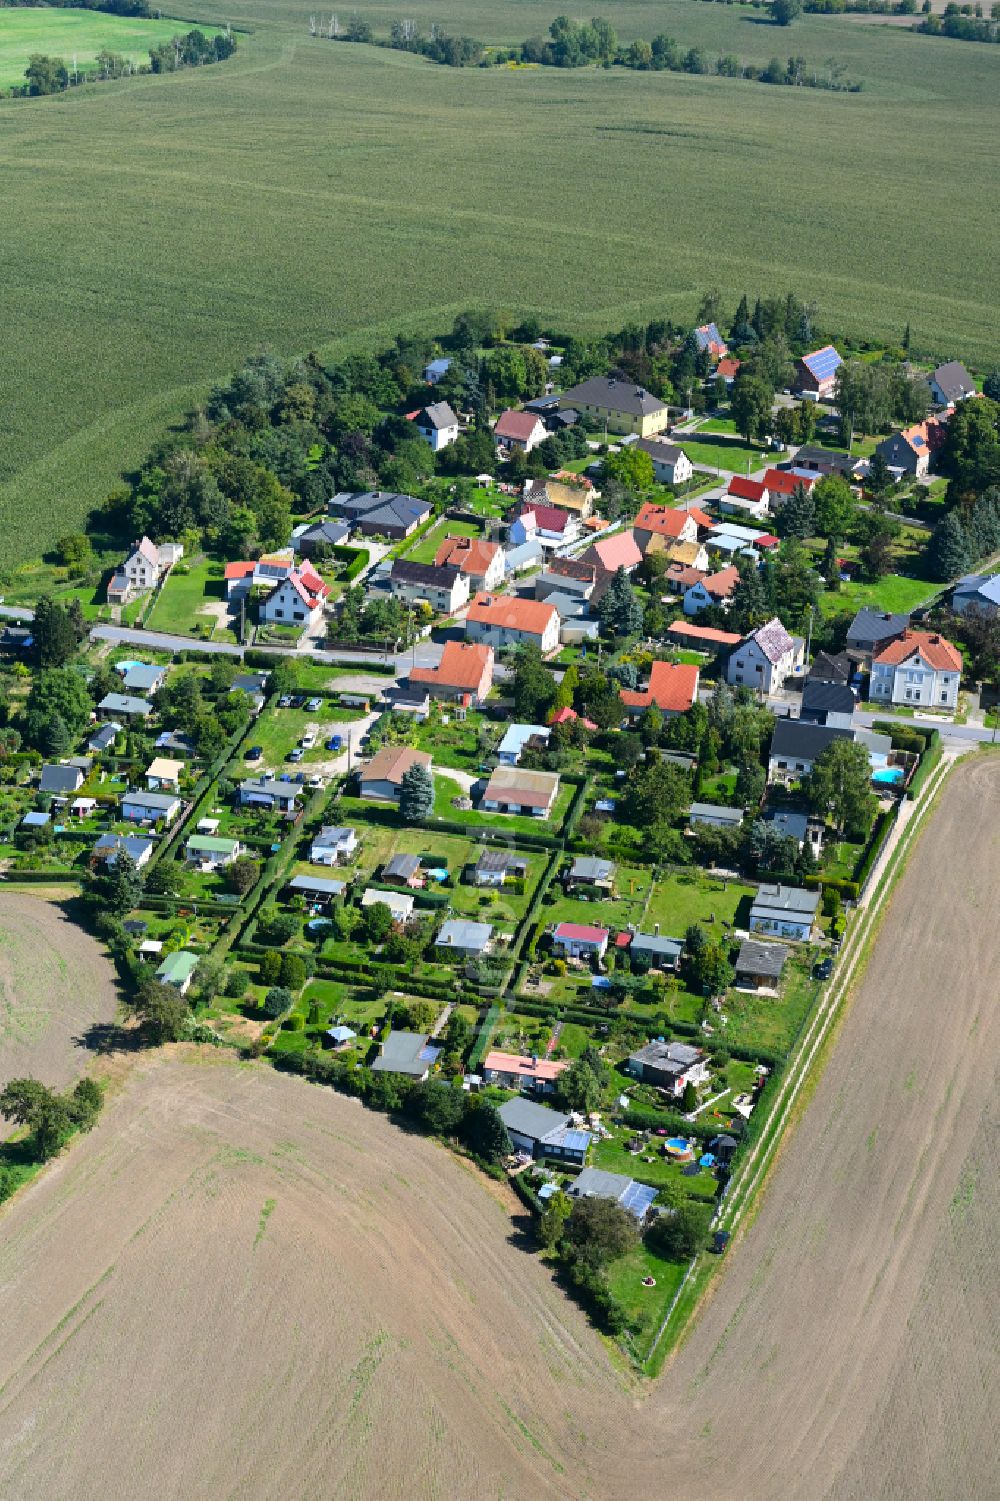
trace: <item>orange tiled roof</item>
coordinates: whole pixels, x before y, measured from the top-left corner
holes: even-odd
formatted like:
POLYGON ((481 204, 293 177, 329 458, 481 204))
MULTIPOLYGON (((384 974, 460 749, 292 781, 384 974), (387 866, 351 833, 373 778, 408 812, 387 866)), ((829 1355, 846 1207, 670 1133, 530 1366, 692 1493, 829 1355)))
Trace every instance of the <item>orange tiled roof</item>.
POLYGON ((899 637, 890 642, 873 656, 873 661, 880 664, 897 666, 918 654, 936 671, 962 671, 962 656, 953 644, 938 633, 905 630, 899 637))

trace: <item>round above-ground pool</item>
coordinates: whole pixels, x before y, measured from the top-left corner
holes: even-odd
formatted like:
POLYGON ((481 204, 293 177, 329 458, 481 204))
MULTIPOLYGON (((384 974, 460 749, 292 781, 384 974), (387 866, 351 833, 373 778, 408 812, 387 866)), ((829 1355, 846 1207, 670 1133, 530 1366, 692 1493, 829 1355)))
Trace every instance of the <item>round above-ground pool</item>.
POLYGON ((900 767, 888 767, 875 770, 872 774, 872 781, 877 783, 888 784, 897 784, 903 780, 904 776, 904 769, 900 767))
POLYGON ((666 1139, 663 1145, 664 1151, 673 1156, 691 1155, 691 1151, 689 1143, 686 1138, 675 1137, 666 1139))

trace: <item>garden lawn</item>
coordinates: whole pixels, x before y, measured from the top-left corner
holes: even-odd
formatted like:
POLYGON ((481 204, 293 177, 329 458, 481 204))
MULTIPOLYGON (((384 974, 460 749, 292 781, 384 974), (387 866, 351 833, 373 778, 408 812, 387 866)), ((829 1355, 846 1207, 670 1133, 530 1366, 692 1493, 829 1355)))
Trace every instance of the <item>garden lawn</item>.
POLYGON ((641 1240, 633 1250, 611 1263, 607 1272, 609 1287, 616 1300, 625 1310, 636 1328, 631 1343, 640 1362, 648 1357, 651 1345, 687 1270, 687 1264, 664 1261, 647 1248, 641 1240), (651 1288, 643 1285, 642 1279, 648 1276, 655 1278, 655 1286, 651 1288))
POLYGON ((853 582, 841 584, 838 591, 825 590, 821 596, 821 609, 825 615, 853 613, 865 606, 886 613, 909 613, 939 592, 942 586, 925 580, 897 574, 890 574, 874 583, 853 582))
POLYGON ((672 874, 658 881, 648 906, 645 920, 648 931, 652 923, 659 922, 662 934, 683 939, 686 928, 695 921, 705 924, 711 932, 714 925, 739 921, 737 925, 746 926, 755 889, 743 883, 713 878, 696 871, 672 874))
POLYGON ((229 627, 231 616, 225 598, 224 565, 207 557, 191 564, 181 563, 172 570, 161 590, 147 622, 147 629, 169 633, 211 637, 218 640, 235 641, 236 637, 229 627))
POLYGON ((717 436, 699 431, 697 437, 691 438, 684 434, 676 434, 676 441, 693 464, 746 474, 748 466, 753 471, 766 466, 771 456, 765 451, 745 446, 738 438, 734 439, 721 434, 717 436))
POLYGON ((505 723, 489 719, 483 713, 469 712, 464 721, 446 709, 442 712, 435 708, 429 718, 422 723, 412 723, 407 728, 405 743, 431 753, 436 766, 450 766, 471 774, 487 774, 484 769, 486 757, 492 753, 507 727, 505 723))
POLYGON ((281 770, 288 754, 294 748, 310 726, 318 729, 316 746, 304 752, 300 766, 303 770, 310 763, 329 760, 338 754, 327 749, 325 742, 334 732, 344 734, 344 726, 359 720, 358 709, 341 709, 324 701, 319 710, 311 712, 304 709, 282 708, 275 704, 267 708, 256 720, 246 738, 244 749, 259 745, 263 750, 262 762, 248 762, 239 757, 233 764, 242 776, 258 775, 264 766, 272 770, 281 770))
POLYGON ((555 880, 543 899, 541 915, 547 924, 565 922, 591 924, 622 929, 631 923, 640 928, 651 884, 651 872, 647 869, 619 866, 616 870, 613 898, 599 897, 592 900, 565 893, 555 880))
POLYGON ((591 1165, 610 1171, 619 1173, 658 1188, 677 1184, 689 1197, 710 1201, 714 1200, 718 1185, 710 1170, 701 1170, 697 1176, 687 1177, 683 1175, 682 1165, 665 1157, 660 1149, 663 1138, 651 1136, 642 1152, 636 1155, 625 1150, 624 1142, 635 1138, 636 1132, 631 1128, 613 1128, 613 1138, 597 1141, 591 1149, 590 1158, 591 1165))
POLYGON ((550 818, 538 819, 533 817, 482 812, 477 809, 463 810, 453 806, 453 799, 463 795, 462 790, 455 781, 442 774, 435 774, 435 799, 432 817, 461 822, 471 828, 490 828, 513 835, 522 834, 551 837, 558 835, 577 788, 575 784, 561 783, 550 818))
POLYGON ((423 535, 412 550, 404 550, 403 554, 408 562, 433 564, 438 550, 448 536, 482 536, 483 528, 475 522, 442 518, 439 522, 423 535))
POLYGON ((807 949, 801 956, 797 953, 786 965, 785 973, 778 997, 761 996, 734 990, 729 992, 724 1005, 725 1025, 718 1028, 717 1040, 719 1045, 733 1044, 743 1047, 765 1049, 787 1054, 820 991, 820 982, 811 979, 811 962, 815 952, 807 949))

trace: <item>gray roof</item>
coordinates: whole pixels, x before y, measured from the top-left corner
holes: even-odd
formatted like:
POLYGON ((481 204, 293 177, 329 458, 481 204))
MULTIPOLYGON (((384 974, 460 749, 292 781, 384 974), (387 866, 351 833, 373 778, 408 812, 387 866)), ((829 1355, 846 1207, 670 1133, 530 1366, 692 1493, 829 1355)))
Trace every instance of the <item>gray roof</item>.
POLYGON ((158 666, 139 663, 129 668, 123 677, 123 685, 130 690, 135 690, 140 693, 155 690, 166 674, 166 668, 158 666))
POLYGON ((343 843, 349 842, 351 837, 357 832, 351 827, 325 826, 312 838, 311 844, 315 847, 337 847, 343 843))
POLYGON ((629 1058, 629 1062, 637 1062, 682 1072, 695 1063, 703 1056, 700 1048, 687 1044, 654 1040, 632 1053, 629 1058))
POLYGON ((343 1024, 339 1024, 328 1028, 326 1035, 338 1042, 346 1042, 356 1038, 358 1034, 351 1028, 343 1024))
POLYGON ((571 1125, 568 1116, 522 1097, 514 1097, 499 1107, 498 1113, 509 1130, 538 1141, 543 1141, 557 1132, 565 1130, 571 1125))
POLYGON ((492 925, 461 919, 450 919, 443 924, 435 941, 435 946, 452 948, 467 952, 477 953, 484 951, 492 935, 492 925))
POLYGON ((947 400, 952 401, 962 400, 975 391, 975 384, 965 367, 959 361, 949 361, 936 368, 932 373, 932 377, 947 400))
POLYGON ((139 805, 143 807, 167 811, 176 805, 180 798, 175 794, 165 794, 153 792, 147 792, 142 789, 137 789, 124 793, 123 804, 128 803, 139 805))
POLYGON ((450 590, 461 573, 460 569, 450 566, 441 566, 409 561, 405 559, 396 559, 391 566, 390 581, 450 590))
POLYGON ((42 768, 40 778, 40 790, 55 793, 71 791, 75 791, 84 778, 81 768, 69 765, 45 764, 42 768))
POLYGON ((324 895, 339 896, 346 888, 346 884, 343 880, 315 877, 311 875, 300 874, 294 877, 288 884, 290 889, 305 892, 316 892, 324 895))
POLYGON ((603 882, 610 880, 614 873, 615 867, 613 862, 596 857, 577 856, 574 860, 569 873, 571 877, 586 881, 603 882))
POLYGON ((304 541, 324 543, 333 546, 342 544, 350 534, 350 527, 345 523, 329 519, 325 519, 304 527, 298 534, 295 540, 300 543, 304 541))
POLYGON ((482 871, 492 871, 496 872, 512 870, 527 870, 528 862, 526 857, 517 855, 506 849, 484 849, 480 853, 476 863, 476 869, 482 871))
POLYGON ((679 459, 683 457, 683 450, 677 445, 655 439, 647 439, 639 438, 634 446, 647 453, 656 462, 669 465, 676 465, 679 459))
POLYGON ((240 784, 240 791, 255 794, 259 796, 285 799, 298 797, 302 791, 301 784, 281 781, 272 777, 262 777, 256 778, 250 778, 243 780, 240 784))
POLYGON ((765 811, 763 821, 783 837, 795 838, 801 845, 808 831, 809 817, 807 813, 791 809, 776 808, 765 811))
POLYGON ((559 401, 577 407, 586 405, 600 407, 634 416, 643 415, 654 415, 664 410, 664 403, 631 379, 599 376, 587 380, 563 393, 559 401))
POLYGON ((763 943, 748 938, 741 945, 735 966, 737 973, 743 972, 776 978, 780 976, 789 952, 788 948, 781 944, 763 943))
POLYGON ((803 712, 813 712, 853 714, 857 704, 857 698, 853 689, 845 683, 817 680, 810 677, 803 687, 801 708, 803 712))
POLYGON ((401 492, 370 491, 366 492, 340 492, 331 499, 328 505, 333 516, 340 515, 350 520, 363 519, 369 523, 409 527, 424 519, 431 513, 432 507, 430 503, 401 492))
POLYGON ((443 1049, 429 1044, 428 1035, 392 1030, 386 1040, 381 1053, 372 1065, 372 1070, 406 1074, 420 1078, 437 1059, 443 1049))
POLYGON ((547 595, 545 602, 553 607, 561 619, 574 619, 589 615, 589 604, 587 600, 564 590, 556 590, 547 595))
POLYGON ((624 1175, 593 1167, 585 1167, 569 1186, 568 1192, 574 1197, 599 1197, 612 1199, 618 1203, 633 1183, 632 1179, 624 1175))
POLYGON ((754 913, 758 908, 794 916, 813 916, 819 906, 820 892, 777 884, 762 883, 753 904, 754 913))
POLYGON ((955 598, 980 598, 994 604, 1000 604, 1000 574, 987 575, 971 574, 961 579, 954 589, 955 598))
POLYGON ((148 716, 153 710, 153 705, 144 699, 124 694, 110 693, 103 698, 98 706, 99 710, 107 713, 133 715, 144 717, 148 716))
POLYGON ((251 694, 263 693, 271 674, 267 672, 262 671, 237 674, 234 678, 231 685, 231 691, 241 690, 251 694))
POLYGON ((696 802, 691 805, 689 812, 689 821, 693 823, 702 822, 724 825, 736 826, 743 822, 744 814, 744 809, 700 802, 696 802))
POLYGON ((458 425, 459 419, 449 403, 442 401, 430 404, 418 413, 416 420, 417 426, 427 426, 438 430, 458 425))
POLYGON ((396 854, 386 863, 384 872, 386 876, 407 880, 419 870, 421 863, 419 856, 411 854, 396 854))
POLYGON ((154 840, 142 837, 108 833, 99 837, 93 848, 93 855, 103 857, 113 855, 115 859, 122 852, 128 853, 136 862, 152 845, 154 840))
POLYGON ((848 629, 847 640, 849 645, 854 641, 872 641, 879 643, 900 635, 909 625, 909 615, 904 613, 890 614, 876 611, 866 607, 858 611, 848 629))
POLYGON ((632 938, 629 951, 647 953, 656 956, 669 958, 673 960, 679 959, 683 949, 683 941, 662 935, 637 932, 632 938))
POLYGON ((816 654, 808 676, 807 682, 823 682, 846 683, 850 680, 854 670, 852 663, 846 652, 833 654, 821 651, 816 654))
POLYGON ((50 821, 50 815, 48 812, 36 811, 28 811, 21 820, 22 827, 45 827, 50 821))
POLYGON ((776 720, 772 738, 770 753, 772 758, 789 758, 812 761, 819 757, 831 743, 839 739, 852 739, 852 731, 844 727, 830 726, 786 718, 776 720))

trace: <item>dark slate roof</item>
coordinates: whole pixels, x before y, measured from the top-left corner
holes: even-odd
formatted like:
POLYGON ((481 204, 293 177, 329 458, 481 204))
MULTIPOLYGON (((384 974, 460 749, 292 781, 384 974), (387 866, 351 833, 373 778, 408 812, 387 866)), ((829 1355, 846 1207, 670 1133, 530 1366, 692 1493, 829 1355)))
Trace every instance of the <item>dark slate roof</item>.
POLYGON ((857 701, 854 691, 846 683, 815 680, 810 677, 803 686, 801 711, 853 714, 857 701))
POLYGON ((764 822, 782 836, 796 839, 800 844, 805 838, 808 830, 809 818, 808 813, 782 808, 774 808, 764 812, 764 822))
POLYGON ((849 644, 852 640, 883 642, 900 635, 909 626, 909 615, 904 613, 890 614, 875 611, 866 607, 858 611, 848 630, 847 639, 849 644))
POLYGON ((785 945, 759 942, 748 938, 741 945, 735 966, 737 973, 743 972, 779 978, 789 951, 785 945))
POLYGON ((820 445, 804 444, 796 451, 794 462, 795 466, 811 468, 816 466, 828 468, 846 475, 853 474, 860 461, 844 452, 825 448, 820 445))
POLYGON ((569 402, 576 406, 586 405, 600 407, 634 416, 656 414, 663 410, 665 404, 631 379, 609 377, 593 377, 563 393, 560 402, 569 402))
POLYGON ((771 756, 801 760, 815 760, 835 740, 853 738, 850 729, 808 723, 783 717, 776 721, 771 744, 771 756))
POLYGON ((853 672, 853 664, 846 652, 832 654, 820 651, 816 656, 808 676, 808 682, 848 683, 853 672))
POLYGON ((40 778, 40 790, 57 793, 75 791, 83 779, 81 769, 74 766, 50 764, 42 766, 40 778))
POLYGON ((458 425, 459 420, 456 413, 447 402, 441 401, 427 406, 419 412, 416 420, 418 425, 438 430, 458 425))
POLYGON ((329 509, 332 515, 353 519, 366 519, 391 520, 395 524, 411 525, 414 520, 423 520, 432 510, 430 503, 401 492, 370 491, 366 492, 340 492, 330 500, 329 509))
POLYGON ((933 373, 932 377, 947 400, 953 402, 963 399, 975 391, 975 383, 961 362, 951 361, 938 367, 933 373))
POLYGON ((404 583, 450 590, 461 571, 455 567, 413 562, 403 559, 395 559, 390 572, 390 580, 404 583))
POLYGON ((345 523, 332 520, 321 520, 305 528, 298 536, 298 541, 326 543, 330 545, 338 545, 344 542, 349 535, 349 528, 345 523))
POLYGON ((407 880, 419 870, 421 863, 420 858, 413 854, 396 854, 388 861, 385 867, 385 875, 402 880, 407 880))

